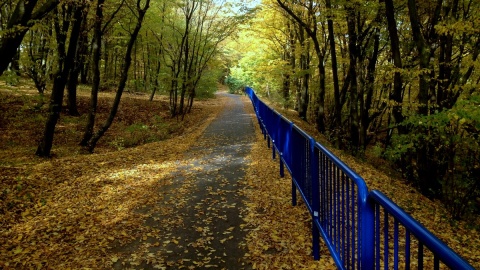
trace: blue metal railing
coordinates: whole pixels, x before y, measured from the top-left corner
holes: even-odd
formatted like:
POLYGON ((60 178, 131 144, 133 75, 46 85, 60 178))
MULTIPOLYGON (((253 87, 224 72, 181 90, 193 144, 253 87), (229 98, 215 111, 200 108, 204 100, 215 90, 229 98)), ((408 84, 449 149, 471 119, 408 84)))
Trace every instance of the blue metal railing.
POLYGON ((398 269, 400 263, 407 265, 414 262, 421 269, 424 267, 427 250, 423 249, 427 247, 433 257, 433 264, 428 267, 439 270, 442 264, 452 269, 474 269, 472 267, 440 240, 388 198, 384 194, 374 189, 369 195, 369 201, 374 209, 375 213, 374 223, 376 244, 375 245, 375 269, 385 268, 385 265, 398 269), (383 256, 380 255, 383 249, 383 256), (401 254, 403 258, 398 257, 401 254))
POLYGON ((326 148, 290 121, 261 101, 254 93, 253 89, 246 87, 245 91, 251 100, 255 110, 260 127, 268 146, 272 148, 272 157, 275 159, 278 152, 280 164, 280 176, 284 175, 284 165, 292 177, 292 204, 296 205, 298 191, 312 217, 312 234, 313 256, 317 261, 320 256, 320 235, 325 242, 336 264, 339 269, 396 269, 400 268, 410 269, 411 265, 417 265, 419 270, 430 263, 437 270, 442 264, 453 269, 475 269, 434 236, 409 215, 378 191, 369 192, 364 180, 326 148), (433 256, 426 256, 425 246, 433 256), (412 246, 417 246, 414 252, 412 246), (381 212, 383 208, 383 219, 381 212))

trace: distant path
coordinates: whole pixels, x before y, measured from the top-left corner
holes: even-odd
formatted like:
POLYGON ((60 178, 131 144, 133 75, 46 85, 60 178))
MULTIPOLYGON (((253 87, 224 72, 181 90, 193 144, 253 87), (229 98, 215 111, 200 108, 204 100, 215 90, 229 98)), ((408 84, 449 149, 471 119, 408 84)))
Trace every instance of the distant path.
MULTIPOLYGON (((163 267, 167 269, 191 268, 232 269, 251 269, 243 259, 246 252, 244 238, 246 234, 240 209, 244 206, 239 181, 243 179, 245 175, 246 164, 245 160, 251 149, 251 142, 255 139, 254 128, 251 116, 244 109, 244 101, 237 95, 219 93, 228 97, 228 101, 224 110, 214 119, 194 146, 184 155, 188 162, 180 165, 174 175, 173 183, 169 187, 167 191, 161 191, 165 199, 158 204, 157 210, 150 214, 146 224, 158 230, 158 234, 153 238, 144 238, 148 244, 142 254, 150 254, 151 258, 142 260, 141 265, 132 265, 127 261, 119 261, 113 266, 117 269, 153 269, 163 267)), ((134 243, 118 250, 124 254, 135 253, 139 250, 141 239, 134 243)))

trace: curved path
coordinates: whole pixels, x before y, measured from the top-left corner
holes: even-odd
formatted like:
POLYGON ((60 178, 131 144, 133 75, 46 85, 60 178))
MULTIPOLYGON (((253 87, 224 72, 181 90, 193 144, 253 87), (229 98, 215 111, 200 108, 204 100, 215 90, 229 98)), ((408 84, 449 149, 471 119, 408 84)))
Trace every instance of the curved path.
MULTIPOLYGON (((202 269, 206 268, 217 269, 249 269, 250 267, 243 259, 246 250, 244 247, 245 225, 241 216, 241 210, 244 206, 240 182, 244 177, 247 164, 245 160, 251 149, 251 141, 255 139, 253 122, 251 116, 245 111, 244 102, 240 96, 221 93, 220 95, 227 95, 228 101, 224 110, 210 124, 193 148, 184 155, 189 164, 181 164, 174 174, 172 183, 166 191, 162 189, 164 199, 146 221, 146 225, 158 229, 159 235, 152 239, 148 239, 144 236, 144 240, 149 242, 147 253, 151 256, 151 260, 146 259, 139 265, 120 260, 114 264, 114 268, 119 269, 177 269, 181 268, 190 269, 195 268, 202 269)), ((142 240, 136 242, 121 248, 120 252, 128 254, 134 252, 139 248, 139 244, 142 240)))

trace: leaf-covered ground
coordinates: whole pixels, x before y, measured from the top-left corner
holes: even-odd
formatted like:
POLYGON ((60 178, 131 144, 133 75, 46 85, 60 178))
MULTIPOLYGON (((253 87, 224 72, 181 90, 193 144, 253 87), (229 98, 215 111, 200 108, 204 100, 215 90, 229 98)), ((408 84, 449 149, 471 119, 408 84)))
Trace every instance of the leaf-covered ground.
MULTIPOLYGON (((38 100, 30 89, 19 88, 0 92, 0 202, 0 269, 66 269, 181 268, 176 263, 161 256, 154 247, 164 249, 181 244, 181 240, 163 229, 184 224, 180 217, 174 218, 176 209, 189 206, 187 201, 179 201, 173 208, 167 194, 172 187, 187 197, 195 183, 195 168, 182 175, 177 174, 179 168, 191 167, 192 156, 188 152, 198 141, 211 121, 226 107, 227 99, 219 98, 195 103, 193 112, 183 123, 168 117, 166 100, 157 99, 151 104, 145 95, 126 95, 121 106, 118 120, 103 139, 93 155, 82 154, 77 145, 85 119, 62 116, 54 145, 54 157, 50 160, 35 158, 33 154, 44 123, 45 109, 37 106, 38 100), (184 177, 188 180, 180 188, 174 185, 176 177, 184 177), (172 214, 171 219, 161 219, 172 214)), ((310 219, 301 199, 298 206, 292 208, 290 193, 291 181, 288 175, 283 179, 278 176, 278 160, 271 161, 271 153, 255 123, 256 131, 249 156, 245 160, 248 165, 244 179, 240 181, 238 195, 244 198, 245 207, 241 207, 241 216, 245 219, 241 228, 247 237, 240 243, 245 249, 245 265, 237 265, 238 268, 270 269, 274 268, 291 269, 336 269, 326 247, 322 247, 321 261, 313 261, 311 254, 310 219)), ((480 268, 479 243, 478 231, 462 222, 451 222, 440 203, 427 200, 406 184, 393 176, 338 151, 333 151, 365 178, 370 188, 380 189, 468 260, 475 268, 480 268)), ((196 240, 193 247, 208 250, 202 257, 213 258, 209 255, 213 233, 205 225, 192 228, 205 237, 196 240)), ((223 203, 222 196, 211 189, 212 195, 219 196, 217 202, 205 199, 192 207, 202 211, 205 204, 224 207, 233 205, 223 203)), ((104 119, 111 101, 112 93, 104 93, 102 98, 99 118, 104 119)), ((220 245, 230 240, 229 228, 221 233, 220 245)), ((79 96, 80 111, 84 113, 89 99, 79 96)), ((250 102, 243 96, 244 105, 253 117, 250 102)), ((201 260, 198 269, 213 265, 207 260, 201 260)), ((298 121, 307 132, 314 134, 314 130, 298 121)), ((211 212, 219 215, 221 208, 211 212)), ((204 215, 207 222, 212 216, 204 215)), ((227 184, 219 177, 220 184, 227 184)), ((186 256, 185 269, 189 265, 186 256)))
MULTIPOLYGON (((47 268, 52 269, 85 268, 110 268, 115 259, 111 252, 112 246, 128 242, 144 233, 140 225, 146 217, 136 210, 141 206, 156 202, 162 186, 169 184, 169 172, 177 166, 184 152, 192 145, 223 106, 224 99, 220 98, 196 103, 191 114, 182 122, 166 117, 166 103, 160 99, 150 104, 145 96, 127 95, 122 102, 117 122, 93 155, 83 155, 78 149, 79 134, 72 131, 81 127, 81 121, 63 115, 60 121, 53 152, 55 158, 48 160, 33 157, 37 137, 44 123, 36 123, 32 118, 43 118, 42 112, 35 114, 35 101, 31 96, 31 91, 17 88, 16 92, 1 92, 1 114, 2 143, 0 151, 0 268, 13 269, 47 268), (164 126, 158 132, 164 132, 166 140, 125 149, 111 142, 131 136, 129 131, 121 128, 138 122, 150 127, 143 132, 156 137, 156 132, 151 132, 157 122, 164 126)), ((112 95, 106 93, 99 114, 100 121, 108 111, 112 95)), ((81 110, 85 109, 81 104, 87 102, 80 97, 81 110)))
POLYGON ((298 200, 297 206, 293 207, 291 200, 291 179, 287 172, 284 178, 280 177, 278 160, 272 160, 272 154, 256 123, 256 140, 252 148, 250 163, 245 180, 245 187, 244 192, 247 199, 247 207, 244 214, 246 221, 253 229, 248 232, 247 239, 248 253, 246 254, 255 269, 337 269, 325 245, 321 244, 321 257, 319 261, 314 261, 311 255, 311 218, 302 200, 298 200))

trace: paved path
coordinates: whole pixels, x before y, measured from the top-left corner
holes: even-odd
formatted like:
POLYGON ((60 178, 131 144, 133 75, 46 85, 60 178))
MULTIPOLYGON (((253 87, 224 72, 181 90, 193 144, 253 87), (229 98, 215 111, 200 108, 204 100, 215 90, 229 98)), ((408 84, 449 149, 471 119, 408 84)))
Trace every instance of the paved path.
MULTIPOLYGON (((255 138, 252 118, 246 113, 243 102, 240 96, 227 94, 220 95, 227 95, 229 100, 224 111, 209 125, 199 140, 189 152, 185 153, 185 157, 189 162, 180 166, 176 172, 172 183, 166 191, 162 191, 165 199, 156 207, 162 211, 155 211, 147 221, 147 225, 158 229, 160 235, 150 240, 146 254, 150 254, 152 260, 145 260, 139 265, 133 264, 127 261, 119 261, 113 266, 117 269, 152 269, 156 268, 165 269, 193 268, 200 269, 208 268, 213 269, 249 269, 250 267, 243 259, 246 250, 244 240, 245 234, 241 210, 243 203, 239 182, 245 175, 246 164, 245 159, 251 148, 251 140, 255 138)), ((135 243, 120 249, 122 253, 136 252, 139 248, 140 239, 135 243)))

